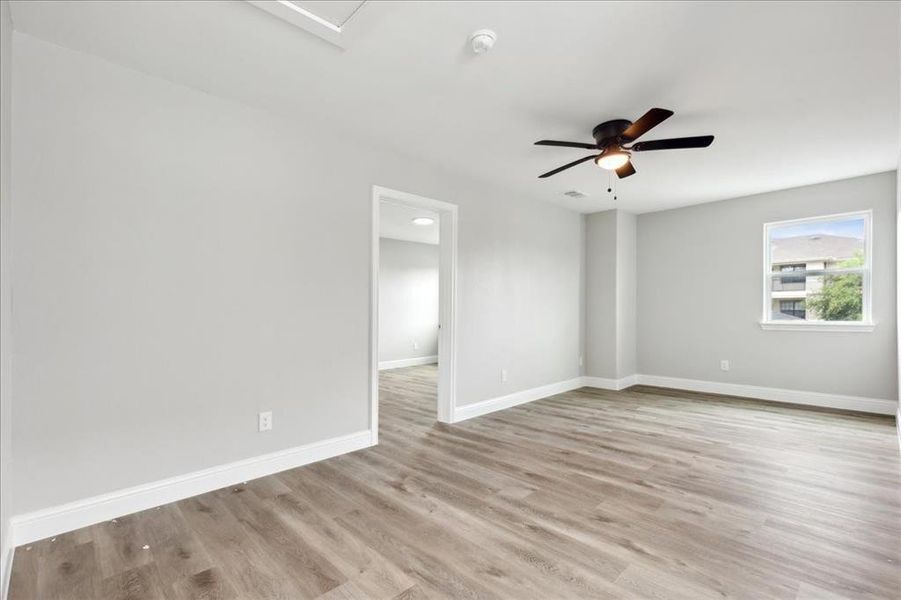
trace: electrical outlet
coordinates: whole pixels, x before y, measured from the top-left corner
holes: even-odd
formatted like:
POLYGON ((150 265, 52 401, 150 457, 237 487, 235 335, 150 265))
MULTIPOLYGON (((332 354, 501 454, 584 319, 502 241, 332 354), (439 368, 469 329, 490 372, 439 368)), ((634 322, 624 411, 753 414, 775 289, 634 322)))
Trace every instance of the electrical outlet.
POLYGON ((414 341, 412 345, 414 350, 418 350, 419 349, 419 345, 418 342, 414 341))
POLYGON ((271 411, 264 412, 259 412, 259 431, 261 432, 268 431, 272 429, 272 422, 273 420, 271 411))
POLYGON ((579 367, 584 366, 584 358, 581 354, 579 357, 579 367))
POLYGON ((508 373, 506 369, 502 369, 501 372, 501 379, 502 383, 506 383, 508 380, 508 373))
POLYGON ((722 371, 729 371, 730 369, 730 361, 728 360, 721 360, 720 363, 720 367, 722 371))

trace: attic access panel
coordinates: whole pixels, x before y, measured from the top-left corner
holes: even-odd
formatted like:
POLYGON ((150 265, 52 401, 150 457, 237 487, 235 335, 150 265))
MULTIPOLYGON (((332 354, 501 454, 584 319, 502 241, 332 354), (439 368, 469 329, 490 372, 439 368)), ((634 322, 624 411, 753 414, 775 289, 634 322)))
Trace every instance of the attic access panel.
POLYGON ((271 14, 343 49, 346 45, 345 27, 354 15, 366 4, 366 0, 309 1, 305 0, 246 0, 251 4, 271 14))

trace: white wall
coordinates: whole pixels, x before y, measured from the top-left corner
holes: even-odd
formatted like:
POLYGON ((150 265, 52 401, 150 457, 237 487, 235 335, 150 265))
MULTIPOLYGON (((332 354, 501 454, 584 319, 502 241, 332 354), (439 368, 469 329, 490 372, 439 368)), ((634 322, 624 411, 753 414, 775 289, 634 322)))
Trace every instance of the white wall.
POLYGON ((379 362, 437 356, 438 352, 439 295, 439 249, 437 245, 381 238, 379 258, 379 362))
POLYGON ((896 295, 896 261, 895 172, 880 174, 638 216, 638 369, 643 374, 897 400, 896 295), (764 331, 758 325, 762 313, 763 223, 851 211, 873 209, 873 315, 877 327, 871 333, 764 331), (723 373, 719 366, 721 358, 731 360, 731 370, 723 373))
POLYGON ((9 527, 10 509, 12 505, 12 479, 10 475, 10 467, 12 444, 11 415, 11 325, 10 233, 11 201, 10 187, 11 175, 10 147, 11 137, 11 50, 12 31, 8 0, 1 0, 0 5, 0 596, 6 588, 6 569, 10 553, 9 527))
POLYGON ((13 198, 16 221, 13 229, 14 313, 13 399, 15 416, 12 512, 16 514, 367 428, 371 185, 376 184, 459 204, 458 406, 579 376, 581 216, 555 206, 508 196, 489 182, 472 182, 354 140, 354 156, 347 155, 348 134, 338 124, 307 120, 291 122, 16 33, 13 45, 13 198), (274 431, 257 433, 256 413, 263 408, 274 412, 274 431), (510 380, 501 384, 500 369, 507 368, 510 380))

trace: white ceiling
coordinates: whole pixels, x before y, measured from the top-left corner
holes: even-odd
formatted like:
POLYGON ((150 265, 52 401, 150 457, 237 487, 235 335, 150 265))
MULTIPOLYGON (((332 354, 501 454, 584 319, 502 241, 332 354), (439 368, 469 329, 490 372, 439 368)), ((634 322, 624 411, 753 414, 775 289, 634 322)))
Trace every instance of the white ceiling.
POLYGON ((437 213, 388 201, 382 201, 380 205, 379 224, 379 237, 438 245, 439 241, 439 217, 437 213), (435 220, 432 225, 417 225, 412 223, 412 219, 417 217, 429 217, 435 220))
POLYGON ((345 51, 244 2, 49 2, 13 2, 13 21, 18 30, 202 90, 298 118, 328 119, 404 153, 479 180, 492 180, 515 196, 540 197, 587 213, 617 206, 638 213, 894 169, 899 154, 899 5, 895 2, 367 2, 347 24, 345 51), (582 150, 532 146, 540 138, 589 141, 593 125, 611 118, 635 118, 654 105, 677 113, 645 138, 714 134, 717 139, 709 149, 643 153, 634 159, 638 174, 619 183, 617 203, 606 194, 607 176, 590 162, 554 177, 538 181, 537 174, 585 155, 582 150), (498 31, 494 51, 478 57, 467 51, 467 34, 485 26, 498 31), (588 193, 587 199, 571 199, 560 195, 571 188, 588 193))

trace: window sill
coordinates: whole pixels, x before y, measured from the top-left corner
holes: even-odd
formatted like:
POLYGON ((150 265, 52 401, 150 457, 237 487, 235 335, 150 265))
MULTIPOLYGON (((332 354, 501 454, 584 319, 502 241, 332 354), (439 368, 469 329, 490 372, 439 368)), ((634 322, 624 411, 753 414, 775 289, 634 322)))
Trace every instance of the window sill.
POLYGON ((875 323, 869 322, 805 322, 802 323, 790 321, 761 321, 760 324, 761 329, 766 330, 793 331, 816 331, 839 332, 872 332, 875 327, 875 323))

